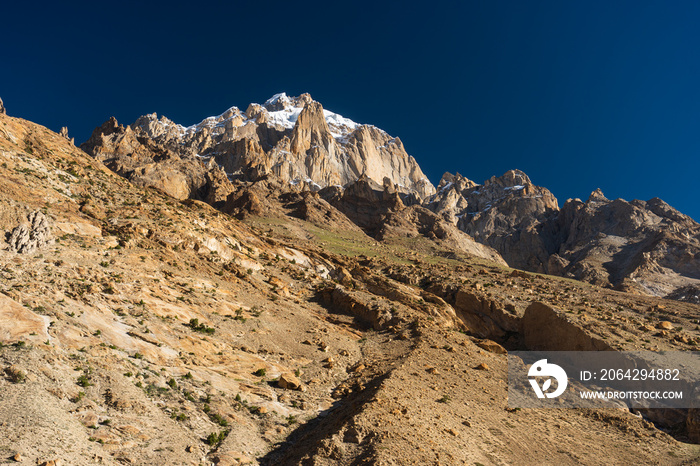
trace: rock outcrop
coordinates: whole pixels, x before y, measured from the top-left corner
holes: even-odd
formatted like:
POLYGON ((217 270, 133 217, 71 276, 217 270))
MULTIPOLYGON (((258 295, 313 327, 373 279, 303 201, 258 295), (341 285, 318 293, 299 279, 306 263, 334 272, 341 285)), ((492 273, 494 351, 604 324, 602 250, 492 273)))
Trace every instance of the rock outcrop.
POLYGON ((540 302, 533 302, 525 311, 521 323, 521 331, 525 345, 531 350, 552 351, 607 351, 612 349, 605 341, 591 334, 584 329, 567 319, 566 314, 562 311, 540 302))
POLYGON ((74 144, 74 138, 71 138, 68 133, 68 128, 66 127, 62 127, 59 133, 60 135, 61 136, 68 140, 72 144, 74 144))
MULTIPOLYGON (((156 188, 177 199, 193 198, 210 200, 214 203, 222 201, 228 193, 229 180, 219 167, 212 161, 205 162, 194 154, 182 154, 160 140, 143 133, 143 117, 134 125, 125 127, 112 118, 96 129, 87 142, 80 146, 114 171, 139 186, 156 188)), ((161 136, 167 132, 159 134, 156 129, 150 128, 151 135, 161 136)))
POLYGON ((608 200, 600 190, 595 190, 585 203, 577 199, 567 201, 556 217, 542 229, 542 235, 554 246, 553 257, 558 265, 549 272, 564 275, 602 285, 611 285, 623 290, 639 292, 663 297, 676 289, 687 285, 700 284, 700 225, 689 217, 682 214, 657 198, 646 201, 635 200, 628 202, 622 199, 608 200))
POLYGON ((6 114, 6 110, 3 103, 2 99, 0 99, 0 114, 6 114))
POLYGON ((10 251, 22 254, 30 254, 48 245, 52 240, 51 231, 48 220, 44 214, 39 211, 34 211, 27 216, 28 224, 22 224, 13 229, 9 236, 8 242, 10 251))
POLYGON ((379 240, 386 240, 392 238, 406 238, 425 237, 451 249, 489 260, 503 265, 507 265, 501 256, 492 248, 477 242, 471 237, 460 230, 453 224, 419 204, 408 205, 413 199, 408 195, 401 195, 397 186, 385 177, 381 186, 374 182, 364 174, 360 179, 344 188, 338 187, 329 187, 320 191, 319 195, 330 204, 346 215, 350 220, 361 228, 369 235, 379 240))
POLYGON ((350 218, 354 223, 368 232, 372 236, 376 233, 389 213, 401 210, 405 207, 397 191, 387 178, 383 186, 376 183, 364 174, 355 182, 343 188, 337 186, 324 189, 319 194, 323 198, 350 218))

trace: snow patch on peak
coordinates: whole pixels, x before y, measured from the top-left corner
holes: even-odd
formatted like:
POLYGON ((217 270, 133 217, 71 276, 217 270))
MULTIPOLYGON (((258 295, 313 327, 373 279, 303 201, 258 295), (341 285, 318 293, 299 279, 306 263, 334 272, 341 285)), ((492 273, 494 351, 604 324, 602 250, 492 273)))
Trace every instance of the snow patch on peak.
POLYGON ((291 101, 284 91, 282 92, 274 95, 264 103, 265 106, 272 106, 278 103, 286 104, 291 103, 291 101))
POLYGON ((180 133, 189 134, 199 132, 203 128, 207 128, 211 129, 217 127, 221 128, 225 127, 226 123, 234 118, 240 118, 242 122, 246 122, 247 118, 244 113, 242 113, 238 107, 232 106, 224 112, 217 116, 211 116, 204 119, 200 122, 187 127, 177 125, 180 129, 180 133))
POLYGON ((333 137, 341 142, 346 142, 344 138, 345 138, 361 125, 351 120, 333 112, 323 109, 324 116, 333 137))
POLYGON ((330 125, 338 127, 345 127, 353 130, 360 126, 359 124, 351 120, 340 115, 324 109, 323 111, 326 122, 330 125))
POLYGON ((300 114, 303 109, 296 107, 288 107, 281 110, 268 112, 269 117, 269 121, 272 125, 285 127, 283 128, 292 130, 300 114))
POLYGON ((239 108, 235 106, 232 106, 224 112, 217 117, 217 119, 228 119, 234 116, 241 116, 242 114, 239 108))
MULTIPOLYGON (((299 98, 290 98, 284 93, 279 93, 267 100, 264 105, 269 117, 270 124, 292 130, 303 108, 296 102, 299 98)), ((344 138, 361 125, 351 120, 333 112, 324 109, 323 113, 332 135, 336 139, 344 138)))
POLYGON ((448 182, 446 185, 441 188, 439 192, 441 193, 451 188, 454 184, 453 182, 448 182))

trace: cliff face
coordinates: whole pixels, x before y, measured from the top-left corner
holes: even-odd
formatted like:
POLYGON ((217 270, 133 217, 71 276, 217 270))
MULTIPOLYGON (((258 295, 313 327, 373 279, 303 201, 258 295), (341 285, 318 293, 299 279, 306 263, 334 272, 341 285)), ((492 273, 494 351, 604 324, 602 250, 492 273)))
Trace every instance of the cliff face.
POLYGON ((415 159, 407 154, 400 140, 373 126, 361 125, 327 110, 307 94, 292 98, 279 93, 262 105, 251 104, 244 114, 235 106, 216 117, 208 118, 196 125, 184 127, 156 114, 145 115, 126 128, 119 126, 114 119, 97 128, 89 140, 81 146, 85 151, 98 158, 139 184, 177 186, 166 191, 178 198, 194 197, 205 184, 203 179, 206 169, 194 167, 213 161, 224 170, 230 178, 254 181, 272 174, 285 183, 297 184, 304 181, 320 188, 351 183, 364 175, 380 184, 386 177, 402 191, 422 198, 432 194, 435 189, 422 172, 415 159), (139 170, 148 168, 149 164, 162 159, 170 160, 172 177, 161 182, 140 175, 139 170), (180 180, 175 171, 183 174, 185 179, 180 180))

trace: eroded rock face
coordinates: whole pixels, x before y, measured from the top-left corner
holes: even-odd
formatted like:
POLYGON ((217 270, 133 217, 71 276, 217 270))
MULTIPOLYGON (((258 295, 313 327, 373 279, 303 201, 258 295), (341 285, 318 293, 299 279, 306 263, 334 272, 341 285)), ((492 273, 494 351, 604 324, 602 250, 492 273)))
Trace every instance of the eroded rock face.
POLYGON ((6 114, 6 110, 3 103, 2 99, 0 99, 0 114, 6 114))
POLYGON ((30 310, 13 300, 3 294, 0 294, 0 342, 5 344, 14 342, 24 339, 31 339, 39 341, 44 341, 49 337, 47 332, 48 324, 48 320, 30 310))
POLYGON ((52 240, 51 231, 48 220, 41 211, 34 211, 27 216, 28 224, 22 224, 14 228, 9 237, 9 250, 16 253, 25 254, 29 254, 48 245, 52 240))
POLYGON ((396 321, 395 311, 393 311, 391 306, 385 305, 381 303, 377 305, 372 302, 371 295, 363 291, 355 291, 346 289, 341 286, 337 285, 334 287, 325 289, 321 293, 321 297, 325 302, 353 315, 371 325, 374 329, 379 330, 386 328, 396 321))
POLYGON ((326 188, 319 193, 321 197, 337 208, 361 228, 367 230, 371 234, 375 234, 389 213, 399 211, 405 207, 398 193, 393 187, 388 179, 384 186, 379 185, 364 174, 355 182, 343 188, 336 187, 326 188))
POLYGON ((386 176, 403 191, 422 198, 433 193, 434 189, 414 159, 407 154, 401 141, 372 126, 361 125, 325 109, 307 94, 295 97, 278 94, 262 105, 251 104, 244 114, 235 106, 216 117, 208 118, 196 125, 184 127, 156 114, 144 115, 126 128, 118 125, 113 118, 95 130, 90 139, 80 147, 128 178, 146 184, 158 183, 148 176, 134 172, 138 169, 147 171, 150 164, 156 164, 171 173, 164 184, 173 187, 165 191, 180 197, 188 191, 191 198, 206 184, 203 175, 206 171, 195 165, 213 160, 232 178, 255 181, 272 174, 284 183, 297 184, 305 181, 317 190, 327 186, 344 185, 358 180, 363 174, 380 184, 386 176), (186 176, 175 176, 179 172, 186 176))

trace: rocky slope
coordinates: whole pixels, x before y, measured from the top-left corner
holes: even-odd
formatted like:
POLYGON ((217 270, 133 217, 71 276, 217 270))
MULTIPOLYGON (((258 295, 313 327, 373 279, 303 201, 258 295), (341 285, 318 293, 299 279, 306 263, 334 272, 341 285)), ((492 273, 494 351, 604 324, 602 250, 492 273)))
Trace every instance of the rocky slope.
POLYGON ((380 184, 386 176, 404 192, 411 192, 423 197, 433 193, 434 189, 414 159, 407 154, 400 140, 373 126, 359 124, 325 109, 308 94, 290 98, 283 93, 274 96, 262 105, 252 103, 244 113, 234 106, 217 117, 210 117, 193 126, 184 127, 156 114, 144 115, 125 128, 112 119, 96 129, 91 138, 80 147, 138 185, 156 187, 179 199, 190 198, 205 199, 209 196, 219 200, 223 195, 208 195, 218 185, 208 178, 221 178, 217 171, 220 166, 229 178, 255 181, 272 174, 284 183, 306 183, 315 189, 351 183, 364 174, 380 184), (159 169, 153 170, 157 162, 159 169))

